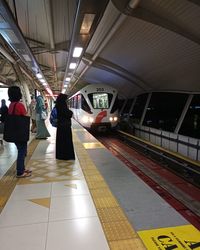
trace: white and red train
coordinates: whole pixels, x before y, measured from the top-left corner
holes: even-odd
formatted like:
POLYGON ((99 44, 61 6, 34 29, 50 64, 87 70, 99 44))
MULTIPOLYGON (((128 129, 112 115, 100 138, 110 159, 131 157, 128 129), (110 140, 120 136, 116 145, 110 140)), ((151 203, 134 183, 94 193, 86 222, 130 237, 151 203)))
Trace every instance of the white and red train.
POLYGON ((99 131, 103 131, 117 127, 118 121, 118 95, 117 90, 112 87, 106 85, 98 84, 92 84, 88 85, 80 90, 68 99, 69 107, 73 112, 74 119, 78 121, 82 126, 88 129, 94 129, 99 131))

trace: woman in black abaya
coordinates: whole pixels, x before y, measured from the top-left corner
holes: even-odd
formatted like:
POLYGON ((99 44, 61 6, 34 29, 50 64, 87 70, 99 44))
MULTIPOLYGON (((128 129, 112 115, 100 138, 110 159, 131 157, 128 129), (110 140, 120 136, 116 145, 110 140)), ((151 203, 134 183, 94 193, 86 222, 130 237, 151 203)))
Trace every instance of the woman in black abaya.
POLYGON ((57 112, 57 123, 56 144, 56 159, 65 160, 74 160, 75 158, 73 143, 72 139, 71 122, 71 118, 73 114, 73 112, 72 111, 68 109, 67 102, 67 95, 65 94, 60 94, 57 98, 55 108, 56 106, 57 112))

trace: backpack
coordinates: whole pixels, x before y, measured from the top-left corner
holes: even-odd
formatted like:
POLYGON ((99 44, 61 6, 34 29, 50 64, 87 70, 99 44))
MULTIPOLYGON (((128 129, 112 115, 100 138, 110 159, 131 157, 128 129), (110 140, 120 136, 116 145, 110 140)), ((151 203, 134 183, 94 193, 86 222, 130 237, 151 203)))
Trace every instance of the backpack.
POLYGON ((50 122, 53 127, 57 127, 57 112, 56 107, 54 107, 51 112, 50 115, 50 119, 49 117, 50 122))

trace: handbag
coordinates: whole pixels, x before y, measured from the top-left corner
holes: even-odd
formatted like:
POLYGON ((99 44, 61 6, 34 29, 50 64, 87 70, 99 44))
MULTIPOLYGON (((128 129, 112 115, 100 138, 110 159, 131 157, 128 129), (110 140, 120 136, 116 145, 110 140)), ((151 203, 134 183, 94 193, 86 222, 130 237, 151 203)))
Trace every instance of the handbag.
POLYGON ((8 142, 26 142, 29 140, 30 126, 30 117, 26 116, 14 115, 15 107, 17 103, 15 103, 12 114, 8 114, 5 120, 4 126, 4 130, 3 139, 8 142))
POLYGON ((42 120, 46 120, 48 116, 46 111, 41 110, 43 111, 41 113, 41 118, 42 120))

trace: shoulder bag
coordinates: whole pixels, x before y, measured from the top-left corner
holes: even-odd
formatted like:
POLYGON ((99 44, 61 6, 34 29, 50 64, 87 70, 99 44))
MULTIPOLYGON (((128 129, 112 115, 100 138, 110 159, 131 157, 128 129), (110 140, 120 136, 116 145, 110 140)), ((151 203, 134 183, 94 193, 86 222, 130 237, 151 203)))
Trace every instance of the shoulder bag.
POLYGON ((46 120, 48 116, 46 111, 42 110, 41 114, 41 118, 42 120, 46 120))
POLYGON ((4 130, 3 139, 8 142, 26 142, 29 140, 30 126, 30 117, 28 116, 15 115, 15 107, 17 103, 15 103, 12 114, 8 114, 5 120, 4 126, 4 130))

